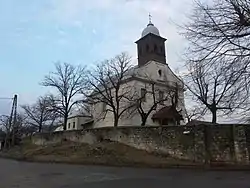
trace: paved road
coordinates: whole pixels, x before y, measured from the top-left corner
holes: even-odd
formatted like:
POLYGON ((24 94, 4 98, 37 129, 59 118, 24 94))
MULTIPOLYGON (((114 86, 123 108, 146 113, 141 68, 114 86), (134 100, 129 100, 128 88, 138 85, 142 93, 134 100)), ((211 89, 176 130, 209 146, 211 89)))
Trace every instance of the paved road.
POLYGON ((136 188, 140 187, 147 188, 180 188, 184 187, 201 188, 237 188, 245 188, 250 187, 250 172, 211 172, 184 170, 177 170, 171 169, 167 170, 147 169, 122 168, 89 166, 82 166, 55 164, 43 164, 20 162, 9 160, 0 159, 0 188, 83 188, 108 188, 112 187, 117 188, 136 188))

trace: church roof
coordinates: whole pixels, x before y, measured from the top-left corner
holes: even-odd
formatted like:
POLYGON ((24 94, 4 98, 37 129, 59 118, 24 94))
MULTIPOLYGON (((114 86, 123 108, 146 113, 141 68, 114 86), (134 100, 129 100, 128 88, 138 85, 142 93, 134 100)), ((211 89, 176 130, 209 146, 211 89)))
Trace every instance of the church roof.
POLYGON ((150 33, 154 34, 155 35, 160 36, 160 33, 157 27, 155 27, 153 23, 150 21, 146 28, 142 31, 142 37, 143 37, 149 34, 150 33))
POLYGON ((142 38, 151 33, 152 34, 159 36, 160 36, 160 33, 157 27, 156 28, 152 22, 151 18, 152 18, 151 14, 149 14, 149 22, 147 26, 142 32, 142 37, 141 35, 142 38))

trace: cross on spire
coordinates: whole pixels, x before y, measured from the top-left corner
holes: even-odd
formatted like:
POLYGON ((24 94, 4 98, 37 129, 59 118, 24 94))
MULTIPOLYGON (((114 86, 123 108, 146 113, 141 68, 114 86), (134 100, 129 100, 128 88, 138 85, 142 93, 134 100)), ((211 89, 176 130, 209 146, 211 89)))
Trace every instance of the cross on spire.
POLYGON ((149 14, 149 22, 151 25, 152 21, 152 16, 150 12, 149 14))

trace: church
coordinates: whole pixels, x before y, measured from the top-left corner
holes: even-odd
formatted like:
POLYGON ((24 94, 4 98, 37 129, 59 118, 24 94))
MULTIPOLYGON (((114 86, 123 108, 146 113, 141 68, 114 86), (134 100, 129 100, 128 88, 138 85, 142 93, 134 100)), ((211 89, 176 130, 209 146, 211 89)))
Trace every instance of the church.
MULTIPOLYGON (((166 39, 160 35, 158 28, 157 29, 152 22, 149 18, 149 22, 144 30, 142 31, 140 39, 135 42, 137 46, 138 62, 136 66, 132 68, 129 72, 127 84, 129 84, 131 90, 136 90, 143 98, 141 105, 142 114, 135 110, 133 114, 129 116, 122 116, 119 120, 118 126, 176 126, 185 124, 184 118, 185 116, 184 91, 184 86, 183 82, 170 68, 167 61, 165 45, 166 39), (142 124, 142 115, 144 115, 147 114, 148 116, 142 124), (172 96, 170 91, 174 91, 172 96)), ((94 104, 91 108, 91 114, 87 115, 81 115, 68 118, 67 126, 67 130, 90 128, 108 127, 113 125, 114 120, 112 112, 105 113, 105 117, 103 111, 103 104, 94 104)))

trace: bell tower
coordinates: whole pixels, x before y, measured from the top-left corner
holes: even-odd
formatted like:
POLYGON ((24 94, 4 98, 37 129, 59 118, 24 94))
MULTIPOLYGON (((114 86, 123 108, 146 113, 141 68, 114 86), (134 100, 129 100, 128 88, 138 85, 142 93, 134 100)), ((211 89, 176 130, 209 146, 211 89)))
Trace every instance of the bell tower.
POLYGON ((148 62, 154 60, 152 61, 156 61, 160 63, 166 64, 165 42, 166 40, 165 38, 161 37, 159 31, 154 25, 151 20, 151 15, 149 15, 149 22, 147 26, 143 31, 141 37, 138 41, 134 42, 137 44, 138 62, 138 66, 142 66, 146 64, 148 62))

